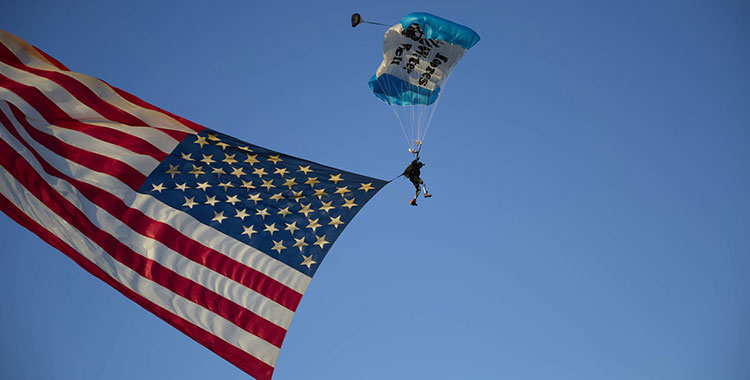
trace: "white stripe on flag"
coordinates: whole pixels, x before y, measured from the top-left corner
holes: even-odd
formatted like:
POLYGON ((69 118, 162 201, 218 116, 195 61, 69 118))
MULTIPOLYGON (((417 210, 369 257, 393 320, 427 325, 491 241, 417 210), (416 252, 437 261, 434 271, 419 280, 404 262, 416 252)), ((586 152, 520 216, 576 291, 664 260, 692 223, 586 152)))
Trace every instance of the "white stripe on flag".
POLYGON ((36 68, 51 70, 58 70, 55 66, 23 40, 12 34, 2 30, 0 30, 0 43, 2 43, 22 61, 25 65, 36 68), (24 51, 24 55, 19 55, 18 52, 24 51))

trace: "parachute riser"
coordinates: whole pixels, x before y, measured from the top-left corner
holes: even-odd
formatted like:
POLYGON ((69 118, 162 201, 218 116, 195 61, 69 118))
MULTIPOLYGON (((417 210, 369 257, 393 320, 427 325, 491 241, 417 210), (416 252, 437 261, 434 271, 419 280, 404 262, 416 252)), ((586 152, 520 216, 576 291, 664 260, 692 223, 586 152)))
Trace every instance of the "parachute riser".
POLYGON ((414 154, 416 159, 418 160, 422 145, 422 141, 420 140, 414 140, 414 141, 416 148, 416 149, 409 148, 408 151, 413 154, 414 154))

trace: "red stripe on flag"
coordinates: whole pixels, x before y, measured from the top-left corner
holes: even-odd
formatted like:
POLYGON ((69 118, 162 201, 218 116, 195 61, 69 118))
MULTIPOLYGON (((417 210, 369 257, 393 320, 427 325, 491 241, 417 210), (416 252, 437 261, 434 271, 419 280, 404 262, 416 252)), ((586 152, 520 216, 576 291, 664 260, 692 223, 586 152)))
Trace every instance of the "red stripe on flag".
MULTIPOLYGON (((156 240, 187 258, 243 285, 257 292, 290 310, 295 311, 303 295, 256 270, 236 261, 189 238, 167 223, 156 221, 145 215, 139 210, 128 207, 121 199, 94 186, 70 177, 58 171, 44 160, 27 142, 22 139, 12 127, 9 120, 0 111, 0 119, 8 128, 10 132, 30 150, 48 173, 65 180, 70 183, 88 199, 101 208, 115 216, 140 234, 156 240)), ((14 115, 21 124, 25 123, 24 115, 11 104, 14 115)))
MULTIPOLYGON (((102 99, 84 84, 80 82, 76 79, 67 75, 54 71, 45 70, 27 66, 4 45, 0 43, 0 61, 16 68, 53 81, 65 89, 77 99, 109 120, 131 126, 138 127, 146 127, 148 124, 136 117, 102 99)), ((157 129, 168 135, 178 141, 187 137, 188 133, 170 129, 160 128, 157 126, 148 126, 151 128, 157 129)), ((51 59, 52 58, 45 55, 46 58, 51 59)))
POLYGON ((52 125, 81 132, 95 138, 124 148, 138 154, 147 155, 160 161, 169 155, 145 140, 118 130, 81 122, 71 117, 51 100, 46 97, 42 91, 35 87, 25 85, 0 74, 0 85, 15 93, 33 107, 52 125))
POLYGON ((19 224, 32 232, 49 244, 62 252, 89 273, 103 281, 136 303, 218 355, 250 375, 260 380, 271 380, 274 368, 232 345, 218 338, 214 335, 181 318, 152 302, 113 279, 97 266, 89 261, 73 248, 30 218, 0 193, 0 210, 19 224))
POLYGON ((29 192, 44 203, 47 207, 99 246, 106 247, 106 252, 118 261, 144 277, 205 308, 277 347, 281 347, 286 330, 272 323, 201 285, 181 276, 157 262, 140 255, 122 243, 115 237, 93 224, 85 214, 48 184, 18 153, 4 141, 0 140, 0 150, 7 152, 0 156, 0 164, 29 192))
MULTIPOLYGON (((59 140, 52 136, 38 130, 29 124, 24 114, 13 104, 6 102, 10 107, 16 119, 33 139, 60 156, 93 170, 110 175, 119 179, 134 190, 136 190, 146 181, 146 176, 141 173, 130 166, 117 160, 73 146, 59 140)), ((19 141, 23 141, 13 126, 1 111, 0 118, 7 128, 19 141)), ((34 149, 27 145, 28 150, 36 153, 34 149)))

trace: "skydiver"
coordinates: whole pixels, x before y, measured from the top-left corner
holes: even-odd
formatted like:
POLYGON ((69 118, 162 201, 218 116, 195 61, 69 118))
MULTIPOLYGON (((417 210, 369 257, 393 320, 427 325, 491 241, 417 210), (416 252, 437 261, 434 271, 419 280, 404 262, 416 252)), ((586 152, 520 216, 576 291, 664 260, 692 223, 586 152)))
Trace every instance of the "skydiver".
POLYGON ((409 202, 413 206, 417 206, 416 201, 421 191, 421 188, 424 188, 424 197, 427 198, 431 197, 432 195, 428 193, 423 181, 420 177, 421 172, 420 169, 425 165, 419 161, 419 157, 417 153, 416 158, 407 166, 402 175, 403 175, 412 182, 416 189, 415 197, 409 202))

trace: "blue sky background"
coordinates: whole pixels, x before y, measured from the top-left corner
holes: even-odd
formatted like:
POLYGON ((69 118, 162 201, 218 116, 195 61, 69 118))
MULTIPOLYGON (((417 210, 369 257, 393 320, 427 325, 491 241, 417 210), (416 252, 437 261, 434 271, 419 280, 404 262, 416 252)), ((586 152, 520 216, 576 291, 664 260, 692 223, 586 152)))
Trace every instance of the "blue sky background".
MULTIPOLYGON (((456 68, 444 93, 423 150, 423 177, 435 196, 414 208, 407 204, 414 190, 405 179, 389 184, 359 214, 334 245, 302 301, 283 346, 273 379, 747 379, 750 374, 750 31, 750 6, 744 1, 398 1, 256 2, 54 1, 12 0, 2 3, 0 27, 45 50, 73 70, 99 77, 171 112, 252 143, 336 167, 390 180, 411 160, 393 113, 370 93, 366 83, 380 62, 383 27, 349 27, 349 15, 358 11, 365 19, 393 24, 410 11, 426 11, 472 27, 483 37, 456 68)), ((4 215, 0 220, 0 379, 247 379, 245 374, 110 288, 4 215)))

